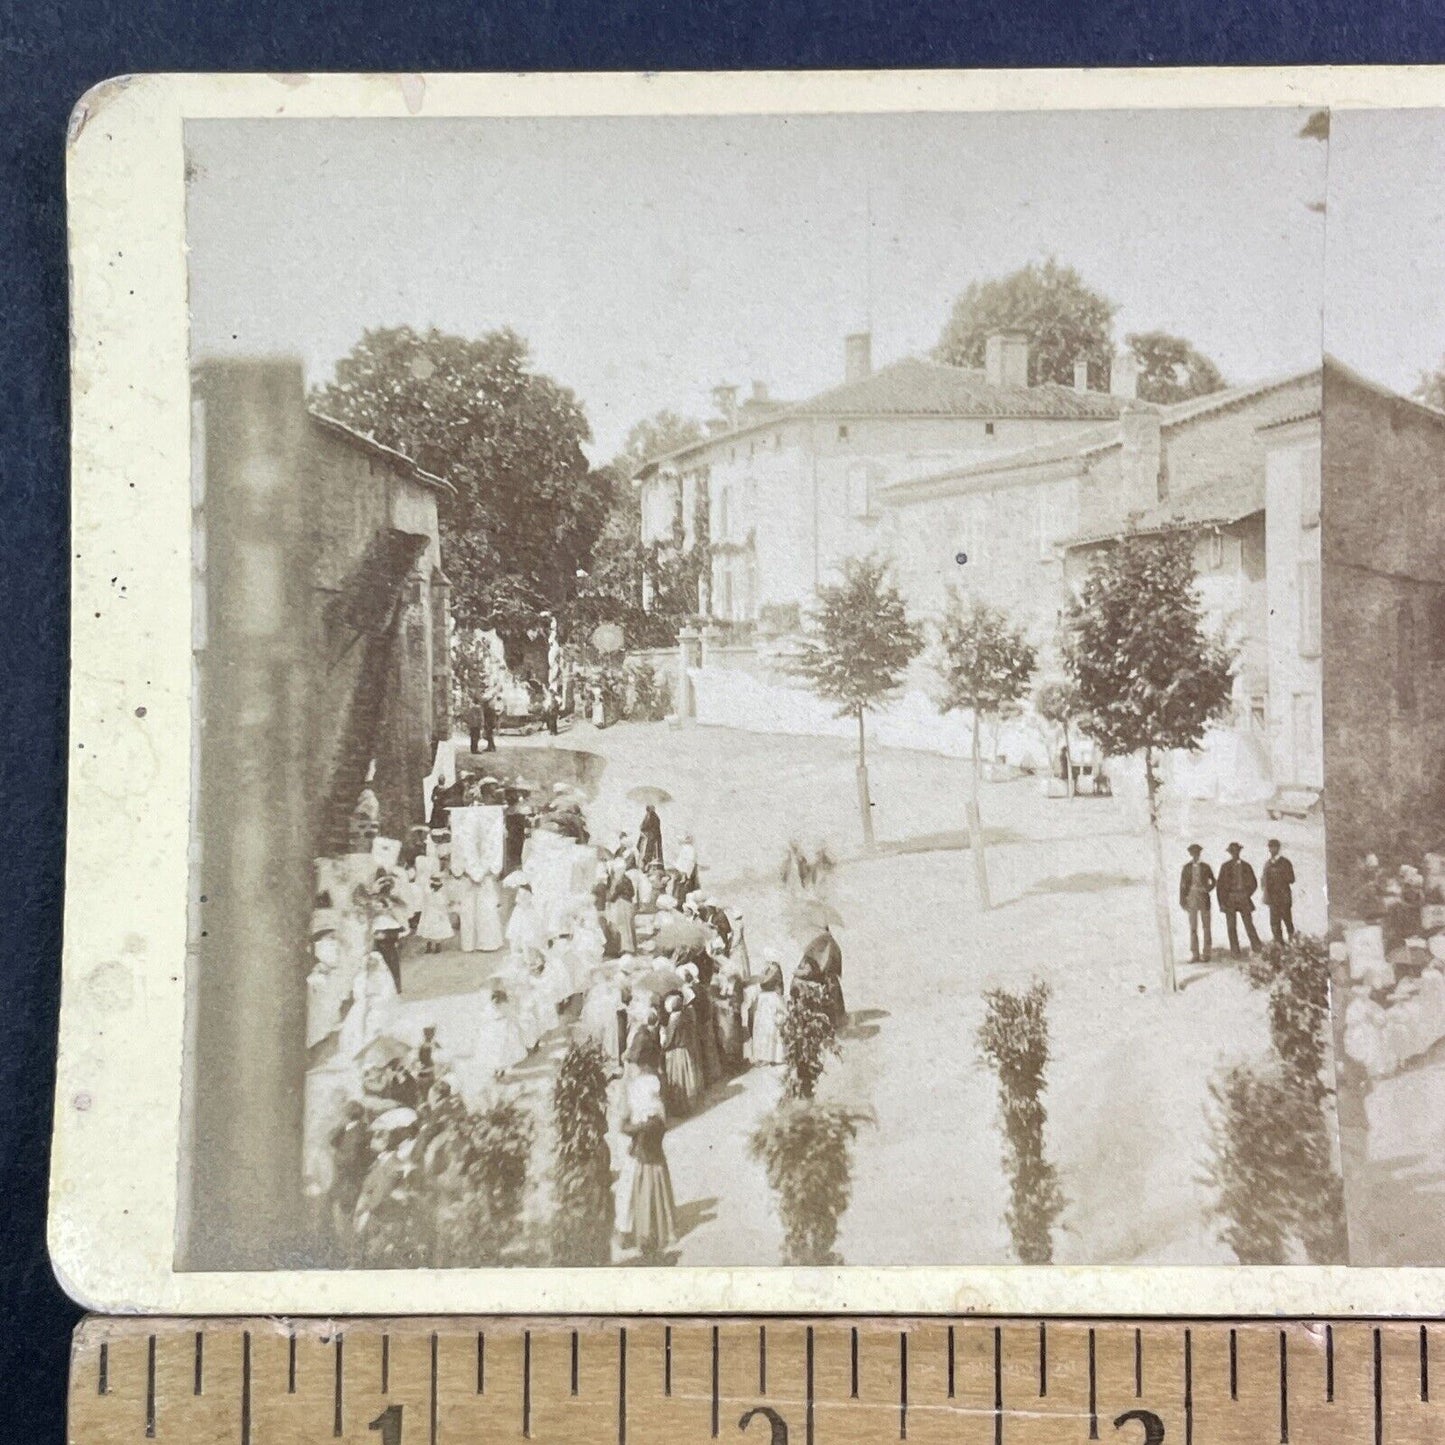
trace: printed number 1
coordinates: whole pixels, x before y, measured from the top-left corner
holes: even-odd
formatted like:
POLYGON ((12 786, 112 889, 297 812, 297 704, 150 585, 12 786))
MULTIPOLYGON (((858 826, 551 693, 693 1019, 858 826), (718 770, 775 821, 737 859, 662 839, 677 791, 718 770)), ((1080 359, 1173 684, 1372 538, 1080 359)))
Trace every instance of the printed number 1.
POLYGON ((402 1445, 402 1432, 403 1406, 399 1404, 392 1404, 370 1423, 368 1428, 373 1431, 379 1431, 381 1435, 381 1445, 402 1445))

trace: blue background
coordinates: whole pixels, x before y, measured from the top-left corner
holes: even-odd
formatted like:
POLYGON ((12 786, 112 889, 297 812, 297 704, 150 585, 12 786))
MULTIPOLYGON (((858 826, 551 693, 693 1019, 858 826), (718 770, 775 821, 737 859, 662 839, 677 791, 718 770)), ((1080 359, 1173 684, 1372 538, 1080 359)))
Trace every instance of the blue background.
POLYGON ((857 0, 748 4, 738 0, 517 0, 513 5, 457 0, 316 0, 217 0, 148 5, 52 3, 30 8, 5 0, 0 16, 0 440, 3 522, 0 526, 0 708, 0 917, 0 1273, 0 1381, 8 1441, 60 1441, 69 1332, 80 1312, 55 1287, 44 1246, 44 1213, 61 932, 67 655, 66 313, 62 147, 68 111, 87 86, 117 73, 157 70, 436 70, 808 68, 1218 64, 1437 63, 1445 59, 1445 0, 1254 0, 1081 3, 1004 0, 983 4, 857 0))

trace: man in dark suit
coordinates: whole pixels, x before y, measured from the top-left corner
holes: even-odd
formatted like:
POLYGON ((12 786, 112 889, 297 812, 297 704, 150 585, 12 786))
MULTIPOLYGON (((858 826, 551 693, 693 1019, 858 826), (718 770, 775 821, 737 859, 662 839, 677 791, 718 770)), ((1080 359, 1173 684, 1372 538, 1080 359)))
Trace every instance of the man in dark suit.
POLYGON ((1189 846, 1190 861, 1183 866, 1180 879, 1179 902, 1189 917, 1191 952, 1192 962, 1210 961, 1212 954, 1212 939, 1211 935, 1212 909, 1210 895, 1215 886, 1215 878, 1212 868, 1202 860, 1202 846, 1196 843, 1189 846), (1200 938, 1202 924, 1203 948, 1201 957, 1200 938))
POLYGON ((1282 854, 1280 839, 1269 839, 1267 844, 1269 856, 1262 869, 1262 895, 1269 912, 1272 938, 1277 943, 1283 943, 1286 938, 1293 939, 1295 932, 1292 917, 1292 886, 1296 880, 1291 861, 1282 854))
POLYGON ((1230 858, 1222 864, 1218 874, 1217 895, 1220 908, 1224 914, 1232 957, 1238 959, 1243 957, 1238 938, 1238 922, 1243 922, 1253 952, 1258 952, 1263 947, 1253 921, 1253 898, 1258 886, 1256 875, 1251 865, 1240 857, 1243 845, 1232 841, 1226 848, 1230 858))

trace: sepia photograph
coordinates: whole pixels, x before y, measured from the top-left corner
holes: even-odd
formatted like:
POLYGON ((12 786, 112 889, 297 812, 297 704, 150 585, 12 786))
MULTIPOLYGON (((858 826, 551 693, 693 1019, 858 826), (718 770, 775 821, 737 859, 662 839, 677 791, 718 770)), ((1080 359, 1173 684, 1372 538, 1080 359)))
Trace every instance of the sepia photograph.
POLYGON ((1348 1258, 1330 1019, 1322 700, 1321 449, 1328 116, 1305 108, 1165 111, 188 121, 184 135, 191 401, 193 825, 176 1268, 189 1271, 769 1265, 1340 1264, 1348 1258))

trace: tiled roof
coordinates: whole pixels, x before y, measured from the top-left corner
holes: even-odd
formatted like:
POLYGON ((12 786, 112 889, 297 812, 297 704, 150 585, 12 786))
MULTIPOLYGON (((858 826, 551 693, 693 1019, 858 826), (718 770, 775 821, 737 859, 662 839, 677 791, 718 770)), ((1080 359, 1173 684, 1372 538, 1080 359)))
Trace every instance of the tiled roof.
POLYGON ((792 408, 797 414, 837 416, 914 415, 1088 420, 1118 417, 1122 402, 1108 393, 1079 391, 1050 382, 1032 386, 996 386, 989 384, 982 369, 958 367, 918 358, 907 358, 882 368, 860 380, 832 388, 792 408))
POLYGON ((727 431, 721 431, 646 462, 639 470, 639 476, 670 460, 686 456, 796 417, 942 417, 1102 421, 1117 418, 1124 403, 1106 392, 1082 392, 1050 382, 1032 386, 990 386, 982 369, 959 367, 912 357, 881 367, 865 378, 828 389, 807 400, 778 408, 727 431))
POLYGON ((1131 514, 1123 523, 1078 534, 1063 540, 1059 545, 1065 548, 1081 547, 1114 540, 1130 532, 1154 534, 1182 529, 1228 526, 1265 510, 1262 499, 1255 494, 1257 489, 1249 487, 1237 490, 1222 486, 1199 490, 1145 511, 1131 514))
POLYGON ((424 486, 454 498, 458 493, 452 483, 425 470, 409 456, 376 440, 373 436, 359 431, 338 419, 313 408, 308 408, 308 415, 314 423, 371 455, 388 462, 413 480, 424 486))
POLYGON ((1161 425, 1167 428, 1195 420, 1256 399, 1273 391, 1299 383, 1313 375, 1317 382, 1321 372, 1317 369, 1313 372, 1297 372, 1214 392, 1161 408, 1161 425))

